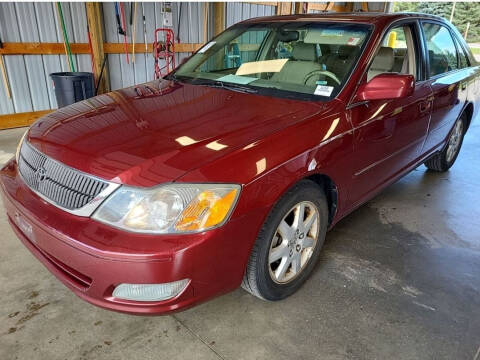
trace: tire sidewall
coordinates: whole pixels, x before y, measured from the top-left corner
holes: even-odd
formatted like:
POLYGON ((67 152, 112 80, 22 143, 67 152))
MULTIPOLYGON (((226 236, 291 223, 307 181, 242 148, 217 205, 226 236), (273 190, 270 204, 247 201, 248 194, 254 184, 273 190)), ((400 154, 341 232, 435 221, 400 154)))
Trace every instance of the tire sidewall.
POLYGON ((303 283, 308 277, 315 266, 325 239, 326 232, 328 225, 328 211, 326 198, 324 192, 320 189, 318 185, 310 181, 302 181, 291 189, 285 196, 281 198, 271 211, 264 224, 257 240, 259 242, 259 255, 257 259, 256 269, 257 287, 263 297, 268 300, 280 300, 294 293, 303 283), (271 242, 279 224, 291 209, 295 205, 302 201, 308 201, 312 203, 316 206, 319 213, 319 230, 316 247, 307 265, 297 277, 291 281, 285 284, 280 284, 273 281, 270 274, 268 261, 271 242))

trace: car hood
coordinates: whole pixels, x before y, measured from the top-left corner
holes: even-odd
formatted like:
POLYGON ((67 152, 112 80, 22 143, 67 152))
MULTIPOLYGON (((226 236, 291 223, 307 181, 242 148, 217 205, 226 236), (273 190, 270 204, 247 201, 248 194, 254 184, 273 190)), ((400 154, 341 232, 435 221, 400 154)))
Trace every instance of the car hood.
POLYGON ((322 103, 308 102, 241 93, 226 90, 186 84, 170 81, 160 80, 149 83, 104 94, 60 109, 38 120, 31 128, 27 137, 28 141, 45 154, 69 166, 107 180, 137 186, 150 186, 174 180, 190 171, 242 147, 247 146, 259 139, 311 116, 320 110, 322 103))

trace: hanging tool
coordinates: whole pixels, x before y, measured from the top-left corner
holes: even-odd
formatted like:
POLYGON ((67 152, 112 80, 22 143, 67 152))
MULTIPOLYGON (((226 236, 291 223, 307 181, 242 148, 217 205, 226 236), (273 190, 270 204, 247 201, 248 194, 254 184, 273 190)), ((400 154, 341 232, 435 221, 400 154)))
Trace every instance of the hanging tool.
POLYGON ((175 69, 175 38, 173 30, 166 28, 159 28, 154 31, 153 56, 154 54, 154 78, 159 79, 165 76, 169 73, 175 69), (163 33, 165 41, 162 43, 158 41, 158 37, 159 33, 163 33), (165 65, 161 67, 159 65, 159 60, 161 59, 165 61, 165 65))
POLYGON ((64 18, 62 9, 61 4, 60 2, 57 2, 57 13, 59 18, 59 22, 62 28, 63 40, 68 64, 71 72, 76 72, 75 64, 74 64, 72 55, 68 38, 68 32, 67 34, 64 18))
POLYGON ((124 46, 126 57, 126 61, 128 65, 129 63, 128 42, 127 40, 126 31, 126 26, 125 13, 123 3, 120 3, 120 7, 122 19, 122 23, 124 31, 124 35, 123 33, 124 39, 124 46))
POLYGON ((95 95, 98 95, 98 90, 101 83, 102 77, 103 77, 104 69, 107 59, 107 54, 105 54, 104 57, 102 64, 100 73, 98 78, 96 87, 95 88, 95 95))
POLYGON ((130 24, 131 28, 133 24, 133 14, 134 2, 130 2, 130 24))
MULTIPOLYGON (((133 18, 134 22, 133 23, 132 42, 132 63, 135 63, 135 50, 136 32, 136 28, 137 10, 137 4, 135 1, 134 5, 133 14, 133 18)), ((131 19, 131 24, 132 22, 132 17, 131 19)))
POLYGON ((144 10, 145 3, 142 3, 142 9, 143 25, 144 37, 145 49, 145 53, 148 53, 147 38, 146 22, 145 13, 145 8, 144 10))
POLYGON ((177 38, 177 43, 180 43, 180 26, 181 22, 182 8, 182 2, 179 2, 178 5, 179 9, 178 7, 179 16, 178 14, 177 32, 177 35, 176 40, 177 38))
POLYGON ((119 34, 122 35, 127 35, 122 27, 120 17, 119 7, 118 2, 115 2, 115 12, 117 23, 117 29, 119 34))
MULTIPOLYGON (((8 98, 11 99, 11 96, 10 87, 6 70, 3 58, 3 55, 0 54, 0 64, 2 75, 3 80, 6 92, 8 98)), ((3 48, 3 44, 1 40, 0 41, 0 49, 3 48)))

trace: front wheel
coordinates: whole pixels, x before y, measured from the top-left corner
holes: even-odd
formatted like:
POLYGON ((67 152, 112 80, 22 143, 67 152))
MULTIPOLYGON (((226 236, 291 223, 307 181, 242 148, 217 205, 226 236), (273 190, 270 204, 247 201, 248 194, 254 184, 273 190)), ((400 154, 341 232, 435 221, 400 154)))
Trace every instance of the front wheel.
POLYGON ((464 136, 466 129, 466 116, 464 113, 456 122, 450 134, 448 142, 445 148, 440 152, 429 159, 424 163, 427 168, 434 171, 443 172, 448 171, 451 166, 453 165, 460 151, 463 141, 464 136))
POLYGON ((250 257, 241 287, 258 297, 267 300, 280 300, 294 293, 307 278, 313 269, 318 258, 324 241, 328 224, 328 214, 327 201, 324 193, 316 183, 304 179, 296 185, 284 195, 271 211, 260 231, 250 257))

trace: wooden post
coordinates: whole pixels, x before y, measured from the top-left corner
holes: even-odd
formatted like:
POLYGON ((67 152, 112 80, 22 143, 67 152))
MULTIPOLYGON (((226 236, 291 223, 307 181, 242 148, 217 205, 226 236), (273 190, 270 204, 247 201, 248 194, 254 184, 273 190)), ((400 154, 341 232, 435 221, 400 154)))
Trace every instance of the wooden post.
POLYGON ((304 4, 304 2, 295 2, 295 14, 303 14, 304 4))
POLYGON ((367 12, 369 11, 368 2, 363 2, 361 3, 362 9, 363 12, 367 12))
POLYGON ((292 4, 291 2, 277 2, 277 12, 276 10, 277 15, 289 15, 291 14, 292 4))
POLYGON ((456 4, 456 3, 454 0, 453 3, 452 8, 449 21, 452 22, 453 20, 455 10, 456 4))
POLYGON ((222 32, 225 28, 225 2, 215 2, 214 5, 214 34, 215 36, 222 32))
POLYGON ((204 9, 203 14, 204 12, 203 21, 203 42, 206 43, 208 39, 208 17, 209 7, 209 3, 205 2, 203 8, 204 9))
POLYGON ((467 38, 470 25, 470 22, 467 22, 467 23, 464 35, 464 40, 467 41, 467 38))
MULTIPOLYGON (((102 20, 100 8, 101 3, 95 2, 85 2, 88 22, 92 43, 94 67, 96 75, 99 76, 104 58, 104 44, 102 20)), ((106 64, 102 77, 98 86, 98 94, 104 93, 109 91, 108 70, 106 64)))

